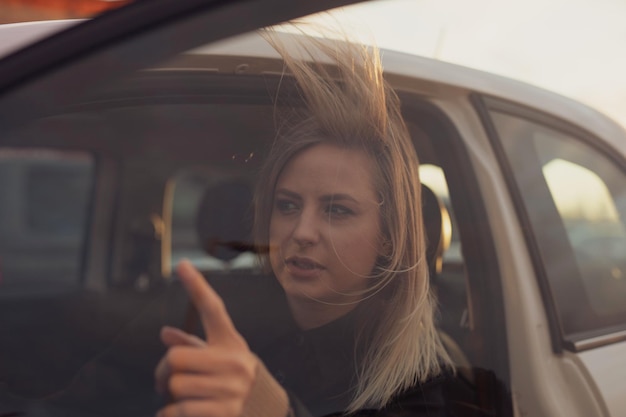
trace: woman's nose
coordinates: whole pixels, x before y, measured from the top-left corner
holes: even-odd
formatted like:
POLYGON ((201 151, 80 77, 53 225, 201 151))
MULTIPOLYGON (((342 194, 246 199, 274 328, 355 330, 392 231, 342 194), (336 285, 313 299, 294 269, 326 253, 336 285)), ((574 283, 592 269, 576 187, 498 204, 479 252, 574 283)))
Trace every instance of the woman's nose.
POLYGON ((305 210, 300 214, 294 227, 292 237, 297 244, 302 247, 309 246, 315 243, 319 240, 319 228, 314 213, 310 213, 305 210))

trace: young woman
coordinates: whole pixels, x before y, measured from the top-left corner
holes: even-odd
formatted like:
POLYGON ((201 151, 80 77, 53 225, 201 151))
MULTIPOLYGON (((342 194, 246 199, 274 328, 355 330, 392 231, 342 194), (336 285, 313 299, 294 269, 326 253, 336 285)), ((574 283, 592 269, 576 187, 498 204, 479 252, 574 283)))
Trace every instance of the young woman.
POLYGON ((326 415, 348 413, 383 416, 401 415, 424 416, 444 415, 440 383, 449 360, 439 340, 433 322, 433 302, 429 286, 422 222, 418 160, 400 112, 399 100, 384 80, 378 52, 351 44, 310 39, 298 42, 298 58, 294 58, 283 45, 273 41, 296 81, 305 104, 292 127, 279 134, 260 175, 255 200, 255 232, 258 245, 270 248, 262 260, 281 286, 294 329, 253 353, 232 323, 219 297, 187 261, 178 266, 179 276, 200 312, 207 340, 201 340, 176 329, 164 328, 161 336, 169 351, 156 369, 157 387, 169 393, 173 401, 159 412, 161 417, 326 415), (332 72, 315 57, 330 58, 334 67, 332 72))

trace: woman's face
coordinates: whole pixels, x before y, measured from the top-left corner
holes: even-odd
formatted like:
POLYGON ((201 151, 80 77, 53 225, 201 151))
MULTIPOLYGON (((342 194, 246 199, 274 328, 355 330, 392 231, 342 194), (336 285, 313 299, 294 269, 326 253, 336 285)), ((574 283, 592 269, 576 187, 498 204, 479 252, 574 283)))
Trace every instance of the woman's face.
POLYGON ((357 301, 364 297, 363 290, 369 286, 373 269, 381 250, 381 232, 379 200, 374 185, 374 165, 367 153, 357 150, 345 149, 326 144, 319 144, 301 152, 288 162, 277 181, 270 224, 270 260, 273 271, 286 293, 292 309, 313 304, 337 307, 345 311, 354 307, 357 301))

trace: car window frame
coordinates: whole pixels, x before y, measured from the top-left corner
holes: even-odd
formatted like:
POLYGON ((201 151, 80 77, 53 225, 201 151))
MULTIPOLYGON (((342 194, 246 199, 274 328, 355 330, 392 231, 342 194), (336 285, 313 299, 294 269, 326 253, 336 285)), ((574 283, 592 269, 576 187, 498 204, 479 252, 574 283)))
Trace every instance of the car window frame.
MULTIPOLYGON (((546 255, 540 248, 534 232, 533 225, 527 210, 513 170, 490 112, 496 112, 508 115, 540 125, 571 137, 581 143, 590 147, 614 164, 626 174, 626 158, 621 157, 622 153, 593 133, 566 120, 502 98, 474 93, 471 97, 471 101, 484 127, 501 170, 516 212, 535 273, 548 323, 552 349, 554 353, 560 354, 565 350, 576 353, 626 340, 626 323, 616 326, 604 327, 596 331, 574 336, 565 334, 561 324, 559 314, 545 262, 541 259, 546 255)), ((570 273, 580 275, 573 262, 570 273)), ((574 259, 573 249, 569 248, 568 253, 574 259)), ((564 229, 562 238, 569 242, 564 229)))
POLYGON ((432 138, 441 138, 432 142, 445 174, 450 194, 450 201, 456 217, 466 271, 468 298, 468 308, 473 308, 473 322, 479 326, 476 330, 486 346, 482 362, 472 363, 480 379, 491 384, 492 395, 484 399, 492 404, 494 415, 501 416, 513 416, 512 383, 503 288, 500 275, 500 266, 492 231, 484 199, 475 197, 482 195, 477 177, 463 135, 438 104, 399 90, 398 94, 402 103, 404 119, 411 119, 412 114, 421 114, 422 128, 432 138))

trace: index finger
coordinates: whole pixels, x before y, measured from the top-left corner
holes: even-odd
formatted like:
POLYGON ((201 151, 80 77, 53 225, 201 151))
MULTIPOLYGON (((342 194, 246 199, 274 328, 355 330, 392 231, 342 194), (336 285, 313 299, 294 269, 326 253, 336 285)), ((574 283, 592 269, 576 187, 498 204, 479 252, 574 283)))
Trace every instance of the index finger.
POLYGON ((231 340, 237 338, 238 334, 226 309, 222 299, 213 289, 205 279, 203 275, 187 260, 183 260, 177 266, 176 271, 192 302, 197 309, 202 322, 206 337, 208 343, 212 343, 231 340))

